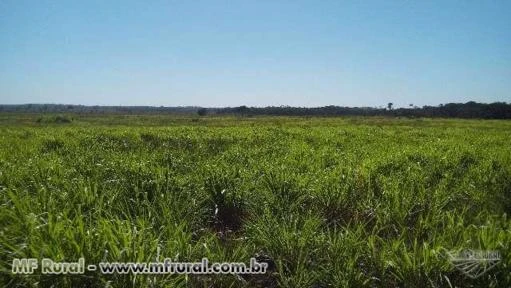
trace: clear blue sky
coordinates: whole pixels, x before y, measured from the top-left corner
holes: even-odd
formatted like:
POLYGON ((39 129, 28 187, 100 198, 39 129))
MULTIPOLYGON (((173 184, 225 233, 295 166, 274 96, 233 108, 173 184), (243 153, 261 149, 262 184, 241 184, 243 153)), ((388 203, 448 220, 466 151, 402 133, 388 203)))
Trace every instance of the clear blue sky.
POLYGON ((339 105, 346 106, 380 106, 392 101, 398 107, 412 103, 419 106, 472 100, 480 102, 511 101, 511 1, 226 1, 37 1, 1 0, 0 5, 0 103, 56 103, 98 105, 144 105, 255 106, 278 105, 307 106, 339 105))

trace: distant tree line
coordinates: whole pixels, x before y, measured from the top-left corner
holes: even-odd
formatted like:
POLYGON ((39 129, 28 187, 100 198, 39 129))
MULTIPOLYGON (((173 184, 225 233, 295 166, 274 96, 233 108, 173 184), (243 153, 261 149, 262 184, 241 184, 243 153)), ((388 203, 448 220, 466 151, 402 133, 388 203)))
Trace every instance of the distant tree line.
POLYGON ((210 115, 235 115, 248 117, 261 115, 288 116, 385 116, 412 117, 429 117, 462 118, 501 119, 511 119, 511 103, 499 102, 487 104, 470 101, 466 103, 450 103, 437 106, 428 106, 418 107, 411 105, 407 108, 393 108, 393 103, 388 103, 385 108, 329 106, 311 108, 307 107, 276 106, 262 107, 249 107, 245 106, 217 108, 207 108, 192 106, 181 107, 127 106, 91 106, 79 105, 45 104, 0 105, 0 112, 39 113, 86 113, 105 114, 109 113, 128 114, 193 114, 201 116, 210 115))
MULTIPOLYGON (((475 102, 471 101, 466 103, 449 103, 444 105, 416 107, 412 106, 407 108, 393 108, 393 103, 388 103, 386 108, 355 107, 328 106, 311 108, 303 107, 292 107, 286 106, 257 108, 244 106, 229 108, 211 109, 211 114, 222 114, 255 115, 275 115, 298 116, 338 116, 349 115, 372 116, 389 116, 412 117, 434 117, 457 118, 507 119, 511 119, 511 105, 504 102, 497 102, 489 104, 475 102)), ((202 111, 203 115, 206 112, 202 111)))
POLYGON ((196 114, 201 107, 190 106, 178 107, 150 106, 101 106, 97 105, 93 106, 79 105, 53 104, 21 104, 17 105, 0 105, 0 112, 38 113, 84 113, 107 114, 113 113, 116 114, 196 114))

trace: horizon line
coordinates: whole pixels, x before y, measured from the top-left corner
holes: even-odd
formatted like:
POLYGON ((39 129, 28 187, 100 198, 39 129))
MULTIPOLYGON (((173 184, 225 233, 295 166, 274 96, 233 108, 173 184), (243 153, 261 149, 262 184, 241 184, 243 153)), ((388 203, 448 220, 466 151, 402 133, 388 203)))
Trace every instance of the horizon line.
MULTIPOLYGON (((225 106, 210 106, 188 105, 169 106, 161 105, 101 105, 97 104, 93 105, 87 104, 77 104, 55 103, 36 103, 0 104, 0 106, 19 106, 36 105, 41 106, 45 105, 62 106, 94 107, 114 107, 127 108, 134 107, 157 108, 200 108, 213 109, 234 108, 238 107, 257 108, 268 108, 272 107, 281 108, 307 108, 311 109, 318 108, 331 107, 354 108, 370 108, 374 109, 385 108, 389 104, 395 105, 392 101, 387 103, 388 104, 375 106, 345 106, 332 104, 320 106, 300 106, 282 105, 252 106, 245 105, 225 106)), ((486 105, 493 104, 511 104, 511 102, 502 101, 488 102, 479 102, 471 100, 466 102, 455 102, 441 103, 434 105, 425 105, 419 106, 411 104, 404 106, 395 106, 396 109, 403 108, 438 107, 450 104, 482 104, 486 105)))

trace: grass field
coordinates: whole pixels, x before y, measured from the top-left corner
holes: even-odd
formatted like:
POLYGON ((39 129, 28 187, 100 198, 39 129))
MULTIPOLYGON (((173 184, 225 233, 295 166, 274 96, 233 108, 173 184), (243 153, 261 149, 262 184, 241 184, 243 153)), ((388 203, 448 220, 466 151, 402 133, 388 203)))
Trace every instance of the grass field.
POLYGON ((236 118, 108 115, 100 116, 67 115, 71 121, 55 121, 53 116, 1 114, 0 122, 0 286, 23 287, 503 287, 511 287, 511 140, 511 121, 374 118, 292 118, 254 117, 236 118), (258 276, 212 275, 104 275, 94 271, 79 275, 13 275, 11 271, 12 258, 48 258, 71 261, 84 257, 89 264, 103 261, 154 262, 159 255, 186 262, 201 260, 245 262, 256 256, 270 263, 270 272, 258 276), (501 252, 501 262, 476 280, 469 278, 454 267, 446 253, 462 249, 493 250, 501 252))

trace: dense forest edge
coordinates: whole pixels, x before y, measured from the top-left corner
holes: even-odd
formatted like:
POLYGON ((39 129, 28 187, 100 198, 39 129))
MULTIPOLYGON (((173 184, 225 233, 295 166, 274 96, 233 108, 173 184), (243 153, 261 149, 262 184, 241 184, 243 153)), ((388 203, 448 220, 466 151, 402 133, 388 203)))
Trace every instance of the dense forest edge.
POLYGON ((406 108, 394 108, 393 103, 389 103, 384 107, 348 107, 340 106, 306 107, 277 106, 259 107, 250 107, 244 106, 216 108, 207 108, 195 106, 168 107, 160 106, 97 106, 54 104, 34 104, 0 105, 0 112, 33 113, 82 113, 101 114, 108 113, 131 114, 197 114, 201 116, 210 115, 229 115, 252 116, 266 115, 277 116, 385 116, 408 117, 426 117, 459 118, 498 119, 511 119, 511 103, 501 102, 490 103, 488 104, 471 101, 466 103, 455 103, 441 104, 437 106, 428 106, 418 107, 411 104, 406 108))

